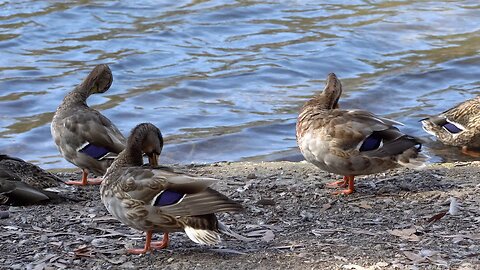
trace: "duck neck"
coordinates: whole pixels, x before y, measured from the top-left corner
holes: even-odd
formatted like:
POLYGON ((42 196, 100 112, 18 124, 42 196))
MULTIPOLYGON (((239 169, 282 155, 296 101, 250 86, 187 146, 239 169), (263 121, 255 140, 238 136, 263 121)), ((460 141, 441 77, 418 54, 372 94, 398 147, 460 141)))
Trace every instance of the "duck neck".
POLYGON ((337 108, 338 108, 338 100, 335 100, 335 96, 334 98, 333 95, 327 95, 324 93, 320 93, 322 94, 317 95, 307 102, 304 106, 304 108, 314 108, 317 110, 331 110, 337 108))
POLYGON ((74 90, 67 94, 64 99, 64 104, 81 104, 86 106, 87 105, 86 101, 89 96, 90 96, 90 92, 84 87, 81 86, 84 84, 77 86, 74 90))
POLYGON ((127 147, 122 153, 123 157, 122 155, 121 157, 123 161, 124 165, 133 166, 139 166, 143 165, 143 158, 142 151, 140 147, 136 148, 134 147, 127 147))
POLYGON ((128 139, 127 146, 123 152, 121 157, 124 163, 124 165, 133 166, 139 166, 143 165, 143 152, 142 148, 143 142, 145 139, 146 135, 142 133, 138 134, 132 134, 130 138, 128 139))

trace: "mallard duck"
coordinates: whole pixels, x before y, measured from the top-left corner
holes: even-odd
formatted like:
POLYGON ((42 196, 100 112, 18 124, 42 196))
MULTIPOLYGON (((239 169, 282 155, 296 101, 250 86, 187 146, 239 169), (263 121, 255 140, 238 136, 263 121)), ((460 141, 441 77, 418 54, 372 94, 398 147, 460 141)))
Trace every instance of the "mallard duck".
POLYGON ((54 175, 46 171, 35 165, 18 158, 2 154, 0 154, 0 204, 19 205, 25 205, 52 200, 65 199, 59 192, 65 189, 63 181, 54 175))
POLYGON ((480 97, 476 97, 460 104, 438 115, 432 116, 421 120, 424 130, 438 138, 443 144, 462 147, 462 152, 473 157, 480 157, 480 97))
POLYGON ((402 133, 394 125, 401 125, 400 122, 377 116, 367 111, 359 110, 344 110, 339 108, 338 103, 343 90, 340 80, 331 72, 327 78, 324 90, 305 103, 301 110, 297 120, 296 129, 297 143, 305 159, 323 170, 344 176, 343 181, 333 182, 329 186, 349 187, 334 194, 350 194, 354 192, 354 176, 378 173, 402 165, 410 167, 417 167, 422 165, 425 157, 419 153, 422 145, 419 139, 402 133))
POLYGON ((220 241, 219 233, 224 232, 226 228, 215 216, 216 212, 237 211, 243 210, 241 205, 209 187, 218 180, 210 178, 190 176, 182 173, 176 172, 169 168, 157 166, 157 161, 163 146, 163 140, 160 130, 152 124, 142 123, 133 129, 128 139, 126 149, 120 153, 114 162, 107 170, 100 188, 101 198, 107 209, 116 219, 133 228, 146 232, 146 240, 144 248, 127 250, 132 254, 142 254, 154 249, 159 249, 167 247, 169 241, 168 232, 184 231, 192 241, 202 244, 214 244, 220 241), (164 236, 162 242, 151 242, 153 232, 163 232, 164 236), (142 152, 146 154, 149 160, 149 165, 142 166, 143 162, 142 152))
POLYGON ((103 175, 113 160, 113 158, 125 148, 126 139, 110 120, 95 110, 89 107, 86 103, 87 98, 92 94, 103 93, 108 90, 112 82, 112 73, 107 65, 97 65, 89 75, 85 78, 83 82, 67 95, 56 111, 51 124, 51 132, 58 149, 65 159, 82 169, 82 181, 69 181, 67 184, 81 185, 92 184, 100 184, 101 180, 87 179, 88 173, 92 172, 98 176, 103 175))

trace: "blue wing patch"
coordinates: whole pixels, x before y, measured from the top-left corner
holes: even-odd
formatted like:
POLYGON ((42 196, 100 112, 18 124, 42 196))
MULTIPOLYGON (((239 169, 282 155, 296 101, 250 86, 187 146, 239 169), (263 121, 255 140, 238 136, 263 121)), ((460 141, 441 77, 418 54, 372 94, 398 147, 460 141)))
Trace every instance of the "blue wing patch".
POLYGON ((83 153, 95 159, 100 160, 102 159, 109 154, 110 151, 104 147, 98 146, 88 143, 87 143, 77 150, 78 152, 83 153))
POLYGON ((360 152, 365 151, 369 151, 374 150, 380 147, 382 140, 383 139, 376 134, 377 133, 373 133, 368 137, 366 138, 359 149, 360 152))
POLYGON ((449 132, 453 134, 459 133, 464 130, 460 128, 453 124, 449 122, 448 122, 444 124, 443 127, 444 128, 449 132))
POLYGON ((186 195, 186 194, 170 190, 169 191, 168 189, 163 191, 158 195, 154 199, 153 205, 156 206, 164 206, 173 205, 181 201, 186 195))

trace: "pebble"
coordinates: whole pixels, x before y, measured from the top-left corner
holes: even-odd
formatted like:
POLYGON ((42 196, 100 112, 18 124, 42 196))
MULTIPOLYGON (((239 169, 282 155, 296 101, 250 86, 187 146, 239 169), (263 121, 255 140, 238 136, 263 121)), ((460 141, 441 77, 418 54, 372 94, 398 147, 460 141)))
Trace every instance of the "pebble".
POLYGON ((0 211, 0 219, 5 219, 10 217, 10 213, 7 211, 0 211))

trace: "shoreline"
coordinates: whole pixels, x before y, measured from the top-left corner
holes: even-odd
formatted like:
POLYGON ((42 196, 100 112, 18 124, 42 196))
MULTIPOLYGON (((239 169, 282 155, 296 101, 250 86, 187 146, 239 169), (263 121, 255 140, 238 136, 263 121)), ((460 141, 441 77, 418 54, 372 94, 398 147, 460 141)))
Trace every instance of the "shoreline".
MULTIPOLYGON (((9 218, 0 219, 1 234, 4 244, 0 244, 0 264, 11 269, 37 268, 42 269, 81 269, 87 267, 93 269, 131 269, 168 267, 174 269, 403 269, 417 266, 422 269, 480 269, 480 179, 480 162, 436 163, 418 171, 402 168, 375 175, 358 177, 356 193, 348 196, 332 196, 332 190, 323 185, 337 177, 305 162, 275 162, 223 162, 210 164, 168 165, 195 175, 202 175, 221 179, 213 188, 244 204, 245 213, 220 214, 219 219, 233 230, 247 236, 268 231, 275 236, 251 242, 241 242, 223 235, 221 245, 209 247, 193 243, 182 233, 172 233, 171 244, 167 249, 140 256, 124 254, 125 248, 143 245, 144 234, 119 223, 108 214, 99 198, 99 186, 77 187, 75 194, 81 200, 77 202, 69 201, 61 204, 18 207, 0 206, 0 210, 11 212, 9 218), (436 220, 432 218, 451 209, 451 198, 455 198, 458 210, 453 216, 449 213, 436 220)), ((76 179, 80 173, 56 173, 63 178, 76 179)))

